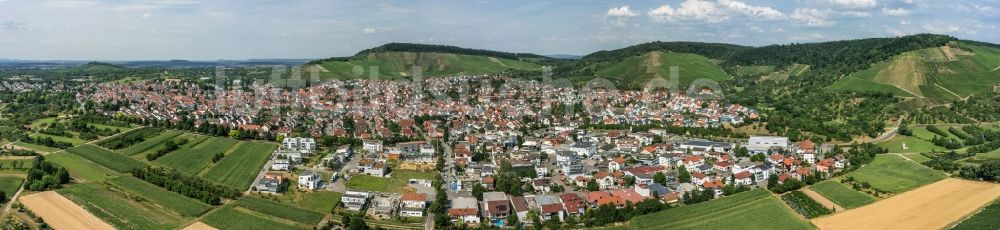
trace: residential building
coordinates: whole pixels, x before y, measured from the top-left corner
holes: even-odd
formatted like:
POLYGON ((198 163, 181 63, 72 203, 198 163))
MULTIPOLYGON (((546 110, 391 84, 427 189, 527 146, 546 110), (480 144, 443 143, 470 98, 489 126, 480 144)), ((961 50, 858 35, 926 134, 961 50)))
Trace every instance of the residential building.
POLYGON ((427 194, 410 192, 406 192, 408 193, 404 193, 401 199, 400 216, 405 217, 419 217, 423 216, 426 207, 427 201, 427 194))
POLYGON ((341 202, 346 209, 353 211, 359 211, 363 208, 367 201, 370 196, 370 192, 357 191, 353 191, 349 190, 341 196, 341 202))
POLYGON ((314 190, 318 189, 321 181, 321 175, 314 171, 307 171, 302 172, 298 177, 298 188, 305 190, 314 190))

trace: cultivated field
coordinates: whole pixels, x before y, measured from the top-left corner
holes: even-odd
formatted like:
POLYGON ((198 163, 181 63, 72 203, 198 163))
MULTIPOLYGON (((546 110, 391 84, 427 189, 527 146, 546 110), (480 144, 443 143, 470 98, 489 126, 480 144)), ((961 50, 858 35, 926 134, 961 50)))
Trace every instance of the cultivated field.
POLYGON ((992 70, 1000 65, 1000 50, 992 47, 957 42, 944 48, 937 47, 918 50, 903 53, 889 60, 874 64, 870 68, 855 72, 839 80, 828 88, 836 90, 844 90, 891 93, 897 96, 944 99, 934 104, 947 103, 959 97, 966 97, 972 94, 992 91, 992 87, 1000 82, 992 70))
POLYGON ((224 152, 238 142, 232 139, 220 137, 210 137, 198 136, 199 138, 192 140, 187 144, 183 146, 179 149, 169 153, 155 160, 155 162, 174 169, 189 175, 196 175, 207 167, 212 163, 212 157, 218 153, 224 152))
MULTIPOLYGON (((810 186, 809 189, 819 194, 840 206, 847 209, 858 207, 874 202, 875 198, 865 193, 853 189, 836 181, 827 180, 810 186)), ((838 212, 844 210, 837 210, 838 212)))
POLYGON ((279 147, 275 144, 262 142, 242 142, 215 165, 209 169, 204 173, 203 178, 233 187, 241 190, 248 189, 273 151, 279 147))
POLYGON ((173 229, 188 221, 175 213, 150 202, 136 200, 128 197, 128 195, 101 184, 93 183, 76 185, 56 191, 71 200, 99 218, 119 229, 173 229))
POLYGON ((311 229, 304 226, 296 224, 290 221, 284 220, 253 211, 243 208, 232 206, 225 206, 206 215, 201 221, 206 224, 219 229, 307 229, 311 229))
POLYGON ((897 195, 873 204, 839 213, 831 216, 814 219, 812 223, 821 229, 849 229, 853 230, 866 229, 942 229, 960 220, 965 216, 971 214, 988 203, 1000 196, 1000 185, 990 183, 976 182, 957 179, 946 179, 912 191, 897 195))
POLYGON ((901 193, 947 177, 942 172, 928 168, 906 159, 900 156, 883 154, 885 155, 877 155, 873 162, 847 174, 860 182, 867 182, 877 189, 894 193, 901 193))
POLYGON ((10 197, 14 195, 21 185, 25 179, 23 176, 15 175, 0 175, 0 191, 3 191, 5 193, 6 197, 10 197))
POLYGON ((218 229, 201 222, 196 222, 182 229, 185 230, 214 230, 218 229))
POLYGON ((134 145, 132 145, 121 150, 119 152, 126 155, 135 155, 141 153, 143 153, 152 148, 158 146, 165 141, 173 138, 184 133, 181 131, 174 130, 170 130, 159 134, 159 135, 149 138, 145 139, 144 141, 134 145))
POLYGON ((115 228, 96 217, 68 199, 53 191, 48 191, 28 195, 20 197, 20 202, 38 216, 45 220, 46 223, 55 229, 115 229, 115 228))
POLYGON ((301 200, 295 203, 297 206, 312 210, 318 212, 324 213, 328 213, 332 211, 334 207, 338 206, 341 200, 342 193, 329 191, 316 191, 303 194, 301 200))
POLYGON ((239 199, 237 205, 250 210, 264 214, 300 223, 311 225, 317 225, 324 217, 323 213, 316 212, 261 198, 249 196, 246 196, 239 199))
POLYGON ((595 67, 599 68, 595 74, 600 77, 613 81, 617 81, 622 84, 633 86, 644 84, 651 79, 658 78, 669 80, 670 76, 670 66, 679 66, 678 80, 679 86, 687 86, 697 79, 704 78, 721 81, 729 79, 732 77, 710 59, 704 56, 690 53, 681 53, 654 51, 638 56, 630 57, 612 65, 595 67))
POLYGON ((997 201, 983 209, 979 212, 958 224, 951 229, 955 230, 965 230, 988 229, 1000 229, 1000 206, 1000 201, 997 201))
POLYGON ((196 217, 202 215, 211 208, 211 206, 194 199, 167 190, 148 183, 132 176, 125 175, 109 180, 113 185, 128 191, 158 205, 176 212, 180 215, 190 217, 196 217))
POLYGON ((46 155, 46 160, 52 162, 65 168, 69 171, 72 177, 77 180, 92 181, 99 181, 104 180, 118 174, 117 172, 101 166, 82 157, 82 156, 70 153, 60 152, 46 155))
POLYGON ((731 229, 738 226, 741 230, 756 229, 813 229, 813 226, 806 222, 788 208, 777 198, 764 189, 758 189, 730 196, 693 205, 680 207, 642 216, 634 217, 630 222, 631 227, 637 229, 731 229))
POLYGON ((133 169, 145 167, 148 166, 143 162, 134 159, 102 148, 97 146, 87 144, 68 149, 68 152, 76 154, 110 169, 119 172, 127 172, 133 169))

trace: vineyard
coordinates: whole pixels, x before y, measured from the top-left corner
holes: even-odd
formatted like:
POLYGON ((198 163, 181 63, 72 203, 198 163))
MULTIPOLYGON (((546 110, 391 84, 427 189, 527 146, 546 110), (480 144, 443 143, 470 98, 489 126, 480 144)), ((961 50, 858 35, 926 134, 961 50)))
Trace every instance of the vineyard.
POLYGON ((792 207, 792 209, 801 214, 806 218, 812 218, 824 215, 830 214, 831 210, 823 206, 809 197, 804 193, 800 191, 791 191, 781 196, 782 200, 783 200, 792 207))

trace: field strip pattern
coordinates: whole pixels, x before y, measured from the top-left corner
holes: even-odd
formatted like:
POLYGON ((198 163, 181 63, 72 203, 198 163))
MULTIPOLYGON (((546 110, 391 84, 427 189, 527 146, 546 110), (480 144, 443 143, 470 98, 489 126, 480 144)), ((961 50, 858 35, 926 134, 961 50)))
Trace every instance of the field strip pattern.
POLYGON ((894 196, 876 203, 839 213, 831 216, 814 219, 812 223, 821 229, 848 229, 852 230, 867 229, 940 229, 945 228, 982 208, 1000 196, 1000 185, 982 182, 978 182, 949 178, 917 189, 894 196))
POLYGON ((45 222, 55 229, 116 229, 101 220, 81 207, 59 194, 53 191, 47 191, 24 196, 20 198, 21 203, 37 215, 43 218, 45 222))

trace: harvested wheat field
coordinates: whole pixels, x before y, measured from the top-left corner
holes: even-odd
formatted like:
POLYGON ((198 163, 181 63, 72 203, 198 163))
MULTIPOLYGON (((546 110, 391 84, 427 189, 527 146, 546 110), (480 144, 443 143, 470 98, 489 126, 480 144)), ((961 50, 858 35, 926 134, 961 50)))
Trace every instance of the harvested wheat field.
POLYGON ((849 229, 853 230, 866 229, 940 229, 945 228, 971 214, 996 199, 1000 194, 1000 185, 982 182, 978 182, 948 178, 926 186, 862 207, 842 212, 831 216, 814 219, 812 223, 820 229, 849 229))
POLYGON ((20 202, 37 215, 44 219, 44 221, 54 229, 115 229, 113 227, 61 195, 53 191, 47 191, 21 197, 20 202))
POLYGON ((217 228, 210 226, 201 222, 196 222, 182 229, 185 230, 217 230, 217 228))

